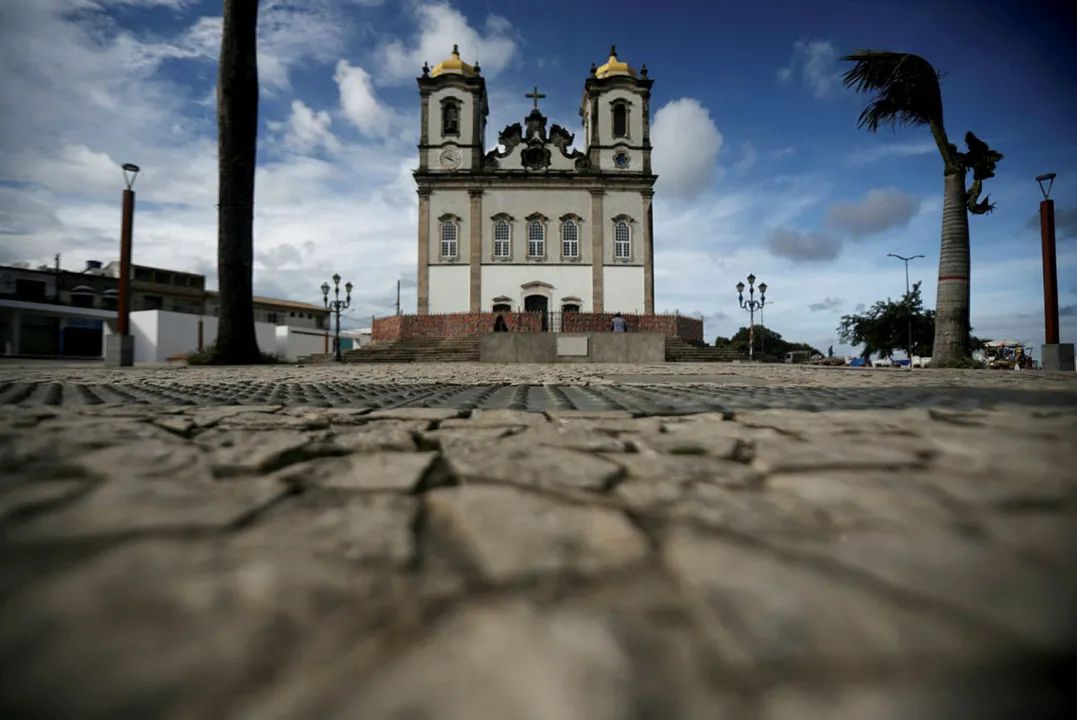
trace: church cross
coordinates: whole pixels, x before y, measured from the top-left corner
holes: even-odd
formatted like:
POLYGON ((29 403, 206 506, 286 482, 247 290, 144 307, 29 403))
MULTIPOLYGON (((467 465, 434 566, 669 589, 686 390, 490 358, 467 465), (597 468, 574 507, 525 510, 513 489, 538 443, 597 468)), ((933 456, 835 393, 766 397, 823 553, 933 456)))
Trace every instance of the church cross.
POLYGON ((524 96, 530 99, 533 99, 534 103, 534 109, 536 112, 539 110, 538 105, 538 100, 548 97, 546 94, 542 94, 538 92, 537 86, 535 86, 532 93, 529 93, 524 96))

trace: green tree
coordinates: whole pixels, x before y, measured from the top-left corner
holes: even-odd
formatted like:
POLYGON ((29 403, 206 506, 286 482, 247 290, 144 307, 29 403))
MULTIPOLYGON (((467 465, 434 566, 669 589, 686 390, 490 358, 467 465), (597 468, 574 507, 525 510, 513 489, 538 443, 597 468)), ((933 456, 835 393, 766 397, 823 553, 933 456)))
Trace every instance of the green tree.
POLYGON ((945 130, 939 73, 930 63, 916 55, 886 51, 860 50, 842 59, 854 64, 843 76, 844 84, 859 93, 870 93, 874 95, 859 117, 858 126, 874 132, 884 125, 929 127, 942 158, 944 173, 944 200, 937 297, 933 364, 938 366, 965 365, 971 352, 970 301, 970 247, 968 214, 989 214, 995 207, 987 196, 980 200, 984 180, 993 177, 996 164, 1004 157, 969 132, 964 136, 968 152, 960 152, 949 140, 945 130), (966 174, 972 170, 974 183, 966 190, 966 174))
MULTIPOLYGON (((756 325, 754 331, 754 352, 759 353, 763 352, 769 355, 782 356, 789 351, 800 350, 822 355, 819 351, 804 343, 793 343, 785 340, 781 334, 761 325, 756 325)), ((747 354, 749 346, 749 327, 743 325, 731 338, 717 337, 715 343, 715 347, 726 347, 742 353, 747 354)))
MULTIPOLYGON (((933 344, 936 332, 936 311, 924 309, 921 296, 921 283, 917 282, 898 302, 890 299, 877 302, 863 314, 842 315, 837 331, 839 339, 842 343, 853 346, 863 346, 859 356, 866 359, 873 355, 888 357, 896 350, 902 350, 908 355, 933 356, 933 344), (912 348, 909 347, 909 327, 910 315, 912 328, 912 348)), ((970 351, 982 348, 987 341, 970 335, 970 351)), ((932 365, 936 364, 932 356, 932 365)))
POLYGON ((224 0, 223 29, 218 80, 218 160, 219 164, 218 273, 220 300, 218 331, 216 344, 217 361, 223 364, 254 364, 262 359, 256 340, 253 303, 253 215, 258 124, 259 87, 257 61, 257 32, 258 0, 224 0))

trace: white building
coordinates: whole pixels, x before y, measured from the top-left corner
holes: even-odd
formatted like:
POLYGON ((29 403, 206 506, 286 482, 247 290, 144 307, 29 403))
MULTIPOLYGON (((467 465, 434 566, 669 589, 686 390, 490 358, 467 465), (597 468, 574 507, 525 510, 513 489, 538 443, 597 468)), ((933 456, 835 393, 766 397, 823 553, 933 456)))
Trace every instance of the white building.
POLYGON ((651 171, 649 100, 652 82, 644 65, 638 73, 619 59, 612 47, 608 63, 593 69, 584 86, 580 112, 583 128, 582 150, 570 149, 575 136, 556 124, 549 127, 537 104, 546 95, 531 92, 535 107, 524 121, 505 128, 499 135, 499 149, 484 152, 488 97, 479 66, 463 62, 455 45, 451 57, 432 69, 425 65, 418 83, 421 100, 421 129, 419 167, 414 173, 419 195, 418 254, 418 313, 558 311, 654 313, 652 188, 657 178, 651 171))

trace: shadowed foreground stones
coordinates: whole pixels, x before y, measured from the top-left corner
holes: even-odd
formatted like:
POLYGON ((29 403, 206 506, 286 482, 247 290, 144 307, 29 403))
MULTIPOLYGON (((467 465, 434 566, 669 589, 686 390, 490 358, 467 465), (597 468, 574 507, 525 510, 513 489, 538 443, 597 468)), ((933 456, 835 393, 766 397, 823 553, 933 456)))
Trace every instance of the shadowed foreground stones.
POLYGON ((403 718, 576 720, 635 718, 989 718, 1061 716, 1063 670, 1073 646, 1077 548, 1077 412, 907 410, 834 413, 767 411, 636 418, 619 411, 533 413, 409 408, 376 412, 275 406, 2 410, 0 417, 0 712, 3 717, 164 718, 403 718))

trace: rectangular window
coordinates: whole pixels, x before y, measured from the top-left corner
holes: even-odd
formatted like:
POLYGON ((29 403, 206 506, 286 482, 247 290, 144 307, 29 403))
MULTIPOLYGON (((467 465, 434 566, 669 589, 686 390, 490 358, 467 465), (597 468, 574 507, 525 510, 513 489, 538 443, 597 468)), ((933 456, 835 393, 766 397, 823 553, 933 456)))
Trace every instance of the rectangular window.
POLYGON ((631 256, 631 235, 629 226, 625 221, 619 221, 615 227, 615 236, 614 253, 616 258, 621 259, 629 259, 631 256))
POLYGON ((530 222, 528 229, 528 257, 543 257, 545 254, 545 228, 540 221, 535 220, 530 222))
POLYGON ((495 224, 494 233, 494 253, 495 257, 506 258, 511 256, 510 244, 511 238, 511 230, 507 221, 499 221, 495 224))
POLYGON ((562 253, 563 257, 570 258, 575 258, 579 257, 579 240, 578 227, 575 222, 570 220, 565 222, 562 228, 562 243, 563 241, 562 253))
POLYGON ((163 310, 164 305, 164 301, 161 296, 149 295, 144 295, 142 299, 143 301, 143 309, 148 310, 163 310))
POLYGON ((446 258, 453 258, 457 257, 458 243, 458 232, 456 224, 452 222, 446 222, 442 224, 441 235, 441 257, 446 258))

